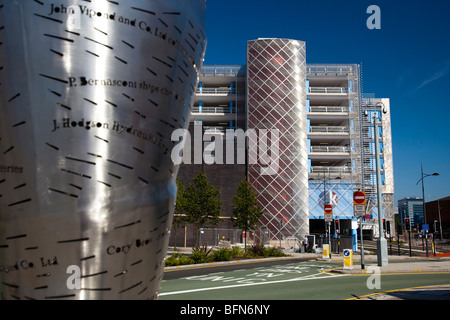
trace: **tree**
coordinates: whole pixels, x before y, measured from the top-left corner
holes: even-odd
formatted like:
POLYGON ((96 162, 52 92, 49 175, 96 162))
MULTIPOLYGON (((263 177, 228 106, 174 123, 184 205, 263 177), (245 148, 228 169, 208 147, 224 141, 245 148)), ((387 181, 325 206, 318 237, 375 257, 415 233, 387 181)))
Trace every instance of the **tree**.
POLYGON ((264 213, 258 205, 257 201, 257 197, 253 190, 251 185, 245 177, 238 186, 236 194, 233 199, 233 208, 232 210, 233 216, 231 220, 234 226, 235 227, 245 231, 246 236, 245 239, 245 251, 246 249, 246 243, 248 231, 254 229, 259 222, 262 214, 264 213))
POLYGON ((185 192, 185 187, 179 179, 177 177, 176 181, 177 187, 177 194, 174 213, 174 216, 172 224, 173 229, 174 233, 174 250, 176 250, 177 242, 177 229, 185 220, 184 214, 185 200, 184 194, 185 192))
POLYGON ((193 182, 187 187, 184 193, 184 202, 185 220, 187 223, 195 225, 195 246, 199 247, 199 229, 206 224, 211 224, 215 225, 222 221, 223 221, 220 217, 222 213, 222 206, 225 201, 219 201, 219 190, 209 183, 206 176, 201 172, 193 178, 193 182))

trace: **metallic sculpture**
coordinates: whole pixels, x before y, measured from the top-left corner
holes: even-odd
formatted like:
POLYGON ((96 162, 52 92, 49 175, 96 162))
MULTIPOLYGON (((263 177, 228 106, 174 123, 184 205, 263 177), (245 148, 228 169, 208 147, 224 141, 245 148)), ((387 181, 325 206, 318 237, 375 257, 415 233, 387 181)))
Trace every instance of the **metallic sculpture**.
POLYGON ((156 299, 158 295, 169 237, 176 191, 175 179, 178 170, 170 158, 172 130, 188 126, 192 101, 205 51, 205 0, 162 0, 108 1, 50 0, 20 1, 0 0, 0 295, 0 299, 156 299))

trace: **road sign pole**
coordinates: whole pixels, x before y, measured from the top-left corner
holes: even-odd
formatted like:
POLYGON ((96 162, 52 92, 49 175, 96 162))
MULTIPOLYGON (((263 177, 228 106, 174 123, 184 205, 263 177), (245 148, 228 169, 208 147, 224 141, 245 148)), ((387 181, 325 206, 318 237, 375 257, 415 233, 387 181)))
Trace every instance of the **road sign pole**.
POLYGON ((411 232, 412 231, 408 230, 409 236, 409 251, 410 257, 412 257, 412 253, 411 242, 411 232))
POLYGON ((331 227, 331 222, 328 222, 328 233, 329 249, 329 257, 331 260, 331 229, 330 231, 331 227))
POLYGON ((360 234, 361 252, 361 269, 364 270, 365 268, 364 259, 364 255, 363 238, 363 216, 361 216, 360 219, 360 234))

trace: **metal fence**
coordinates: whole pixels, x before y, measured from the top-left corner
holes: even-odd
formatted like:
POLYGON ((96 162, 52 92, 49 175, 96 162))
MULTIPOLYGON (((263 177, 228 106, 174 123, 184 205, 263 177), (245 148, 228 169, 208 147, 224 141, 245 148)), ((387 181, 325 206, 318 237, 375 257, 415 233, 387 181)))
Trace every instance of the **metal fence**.
POLYGON ((229 229, 207 228, 201 228, 199 236, 199 246, 215 246, 226 247, 242 243, 244 242, 243 238, 243 234, 242 230, 238 229, 229 229))
MULTIPOLYGON (((343 235, 339 235, 339 237, 337 238, 331 237, 331 252, 334 253, 342 253, 344 249, 352 249, 353 247, 353 238, 350 236, 343 235)), ((323 244, 328 244, 328 238, 324 235, 326 234, 316 234, 315 237, 315 242, 317 246, 318 247, 323 248, 323 244)))

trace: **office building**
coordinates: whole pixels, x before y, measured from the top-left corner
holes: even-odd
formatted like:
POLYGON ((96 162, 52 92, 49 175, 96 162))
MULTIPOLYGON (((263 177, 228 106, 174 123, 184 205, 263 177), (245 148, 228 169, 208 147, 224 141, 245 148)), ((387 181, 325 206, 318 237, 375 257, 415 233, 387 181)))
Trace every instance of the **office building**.
POLYGON ((446 238, 444 239, 449 239, 450 235, 450 196, 442 198, 432 201, 426 203, 426 209, 427 221, 430 226, 430 231, 436 233, 439 239, 446 238))
POLYGON ((409 218, 410 222, 411 228, 415 228, 419 229, 419 226, 424 223, 423 199, 418 197, 406 197, 398 201, 398 208, 400 220, 403 225, 405 224, 405 220, 409 218))

